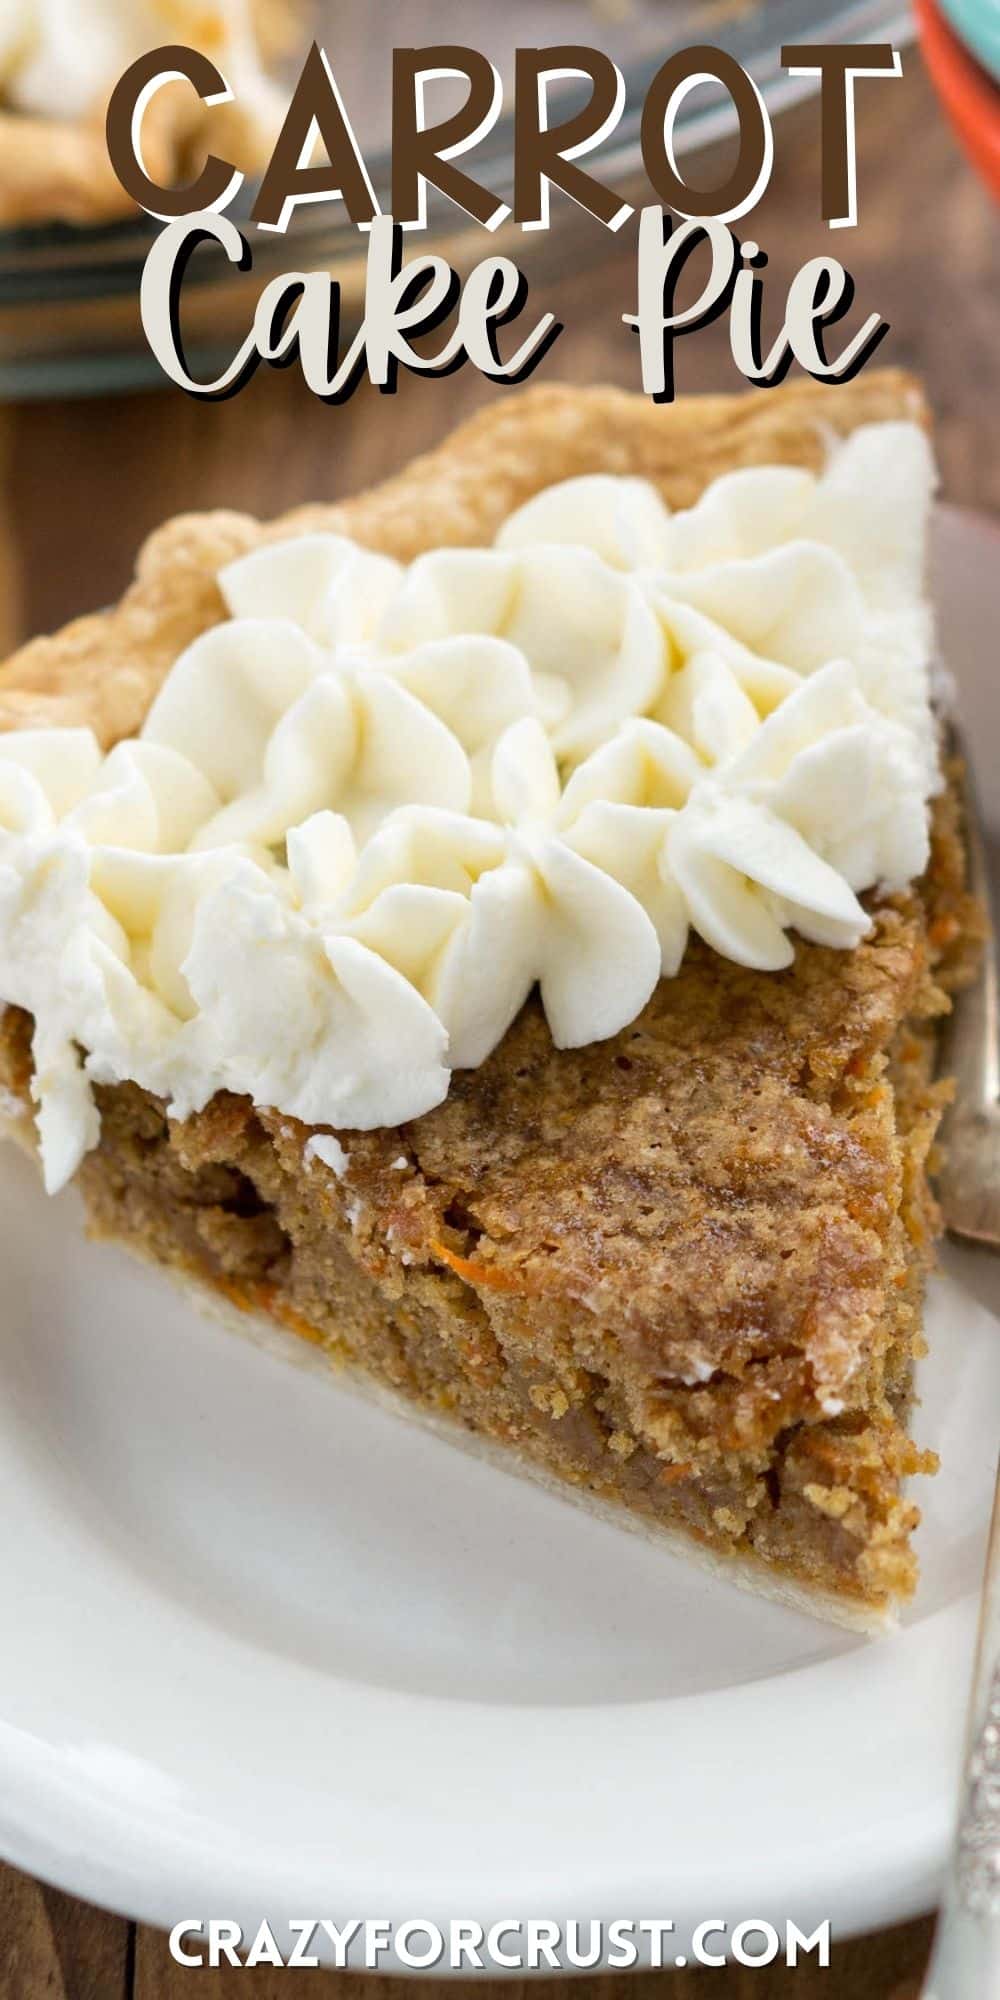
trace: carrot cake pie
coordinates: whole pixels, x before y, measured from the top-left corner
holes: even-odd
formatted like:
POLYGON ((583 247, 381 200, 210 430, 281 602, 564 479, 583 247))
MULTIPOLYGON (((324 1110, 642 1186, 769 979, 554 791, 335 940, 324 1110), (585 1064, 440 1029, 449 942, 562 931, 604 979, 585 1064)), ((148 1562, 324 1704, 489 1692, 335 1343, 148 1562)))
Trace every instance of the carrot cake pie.
POLYGON ((100 223, 128 214, 131 204, 110 166, 104 129, 108 100, 118 79, 141 53, 174 42, 197 48, 219 62, 235 96, 226 106, 206 107, 184 84, 168 85, 158 93, 144 120, 144 154, 151 176, 165 183, 193 179, 211 148, 223 146, 234 163, 248 172, 263 165, 280 121, 267 66, 284 45, 298 0, 9 0, 0 10, 0 226, 43 222, 100 223))
POLYGON ((231 513, 179 519, 155 536, 121 605, 28 647, 0 672, 0 1077, 9 1126, 36 1146, 50 1191, 77 1179, 95 1236, 120 1238, 214 1298, 288 1328, 408 1407, 496 1445, 509 1462, 665 1534, 742 1582, 867 1629, 888 1623, 916 1583, 907 1476, 934 1469, 907 1429, 936 1219, 927 1168, 946 1086, 933 1080, 935 1026, 969 960, 975 925, 932 701, 933 632, 922 576, 934 469, 919 389, 901 374, 873 373, 834 391, 805 384, 754 397, 691 399, 664 410, 612 390, 537 389, 500 401, 395 480, 338 508, 310 507, 265 527, 231 513))

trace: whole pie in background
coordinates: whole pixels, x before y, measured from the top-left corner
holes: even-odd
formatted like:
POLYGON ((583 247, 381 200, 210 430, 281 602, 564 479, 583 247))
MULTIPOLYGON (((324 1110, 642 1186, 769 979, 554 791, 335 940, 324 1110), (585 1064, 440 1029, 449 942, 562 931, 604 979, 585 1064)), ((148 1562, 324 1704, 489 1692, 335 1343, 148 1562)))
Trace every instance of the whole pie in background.
POLYGON ((272 63, 295 43, 296 0, 4 0, 0 8, 0 227, 60 221, 77 224, 109 222, 129 213, 132 204, 114 174, 107 153, 104 126, 109 93, 130 63, 147 50, 174 41, 198 48, 218 62, 235 92, 232 105, 206 108, 185 84, 167 85, 157 95, 144 121, 144 152, 151 175, 169 185, 194 178, 207 152, 219 147, 245 172, 263 166, 280 120, 280 101, 269 74, 272 63))

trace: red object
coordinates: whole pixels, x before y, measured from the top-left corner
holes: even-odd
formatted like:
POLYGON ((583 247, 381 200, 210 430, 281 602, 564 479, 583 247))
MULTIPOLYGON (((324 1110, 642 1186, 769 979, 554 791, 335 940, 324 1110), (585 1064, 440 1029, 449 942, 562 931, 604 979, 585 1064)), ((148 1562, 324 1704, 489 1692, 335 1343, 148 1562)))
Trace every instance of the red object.
POLYGON ((934 0, 915 0, 915 10, 925 62, 933 83, 965 151, 995 196, 1000 200, 1000 87, 965 47, 940 12, 934 0))

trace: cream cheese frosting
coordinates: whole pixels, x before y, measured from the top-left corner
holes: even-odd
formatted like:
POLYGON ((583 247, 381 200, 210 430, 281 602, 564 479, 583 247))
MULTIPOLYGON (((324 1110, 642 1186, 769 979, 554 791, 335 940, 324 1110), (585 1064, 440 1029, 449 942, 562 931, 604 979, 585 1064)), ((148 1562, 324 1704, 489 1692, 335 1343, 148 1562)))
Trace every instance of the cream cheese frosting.
POLYGON ((151 48, 170 43, 193 44, 220 62, 232 88, 244 94, 262 88, 264 81, 253 31, 250 0, 0 0, 0 96, 12 108, 39 116, 76 120, 101 107, 111 88, 132 61, 151 48))
POLYGON ((721 476, 690 511, 669 513, 653 487, 633 478, 584 477, 547 489, 506 521, 491 549, 438 549, 404 567, 332 534, 266 544, 220 574, 228 615, 176 660, 137 737, 104 754, 86 729, 23 730, 0 737, 0 1000, 33 1014, 37 1117, 47 1186, 61 1187, 99 1135, 92 1085, 134 1079, 184 1117, 226 1088, 315 1126, 364 1129, 418 1118, 446 1096, 452 1070, 482 1063, 537 985, 556 1045, 579 1046, 615 1035, 642 1011, 660 978, 676 974, 693 931, 731 961, 767 972, 792 963, 795 937, 852 950, 871 927, 861 894, 899 890, 922 873, 928 857, 928 801, 939 780, 930 691, 931 623, 921 584, 934 467, 924 435, 910 424, 879 424, 833 447, 822 475, 768 466, 721 476))

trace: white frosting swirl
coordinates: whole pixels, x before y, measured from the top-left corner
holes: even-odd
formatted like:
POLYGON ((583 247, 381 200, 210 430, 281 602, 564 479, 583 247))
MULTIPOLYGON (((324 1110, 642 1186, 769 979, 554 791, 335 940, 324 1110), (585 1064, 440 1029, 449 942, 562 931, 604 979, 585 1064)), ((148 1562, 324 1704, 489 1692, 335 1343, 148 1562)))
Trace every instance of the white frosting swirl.
POLYGON ((0 0, 0 96, 17 110, 36 115, 76 119, 100 108, 112 87, 131 62, 146 51, 168 43, 193 44, 220 63, 234 92, 258 91, 265 87, 253 32, 250 0, 0 0))
POLYGON ((672 514, 644 481, 596 476, 548 489, 507 521, 492 550, 437 550, 405 568, 332 535, 265 544, 219 578, 231 617, 196 640, 169 673, 138 737, 103 755, 87 730, 24 731, 0 737, 0 997, 35 1016, 35 1090, 47 1184, 61 1186, 98 1134, 91 1084, 134 1079, 186 1116, 224 1087, 318 1126, 369 1127, 415 1119, 446 1095, 451 1069, 483 1062, 537 984, 556 1044, 573 1047, 614 1035, 642 1010, 660 977, 677 973, 691 929, 735 962, 766 971, 792 962, 793 935, 851 950, 870 928, 860 892, 901 888, 927 864, 928 797, 938 777, 928 686, 929 616, 919 590, 933 467, 922 433, 904 424, 863 429, 834 451, 822 476, 769 466, 720 478, 690 511, 672 514))

